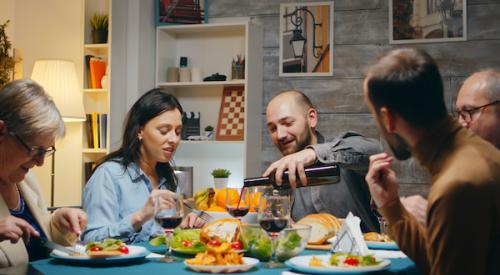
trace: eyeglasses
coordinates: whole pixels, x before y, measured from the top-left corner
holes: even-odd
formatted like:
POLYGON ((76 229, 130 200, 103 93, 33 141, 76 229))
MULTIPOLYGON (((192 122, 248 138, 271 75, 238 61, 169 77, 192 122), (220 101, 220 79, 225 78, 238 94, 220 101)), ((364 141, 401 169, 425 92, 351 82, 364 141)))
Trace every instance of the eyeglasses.
POLYGON ((28 151, 28 155, 31 157, 46 157, 50 156, 55 153, 56 149, 53 145, 46 149, 39 147, 31 147, 22 139, 16 134, 11 131, 7 132, 12 136, 16 138, 23 146, 28 151))
POLYGON ((499 99, 495 101, 491 102, 481 106, 468 109, 458 110, 455 111, 455 114, 456 118, 462 118, 466 123, 470 123, 472 120, 473 115, 482 109, 486 107, 500 103, 499 99))

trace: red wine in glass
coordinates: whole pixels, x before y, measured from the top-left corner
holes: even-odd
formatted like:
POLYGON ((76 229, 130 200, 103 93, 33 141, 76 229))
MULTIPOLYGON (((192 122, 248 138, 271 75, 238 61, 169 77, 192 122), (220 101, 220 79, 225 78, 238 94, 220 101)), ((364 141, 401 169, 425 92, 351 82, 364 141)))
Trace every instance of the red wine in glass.
POLYGON ((265 218, 259 220, 260 226, 266 231, 270 233, 276 233, 280 232, 287 227, 288 223, 288 219, 286 218, 265 218))
POLYGON ((229 192, 235 189, 229 188, 225 190, 229 193, 226 194, 226 209, 230 215, 234 217, 235 218, 240 219, 246 215, 247 215, 250 209, 250 197, 249 190, 245 188, 242 188, 239 194, 238 201, 236 202, 231 201, 229 192))
POLYGON ((249 212, 250 208, 245 206, 233 207, 227 206, 229 207, 226 207, 227 210, 230 215, 236 218, 240 218, 244 216, 249 212))
POLYGON ((155 217, 155 221, 163 228, 172 230, 179 226, 182 221, 182 217, 178 216, 173 216, 171 217, 155 217))

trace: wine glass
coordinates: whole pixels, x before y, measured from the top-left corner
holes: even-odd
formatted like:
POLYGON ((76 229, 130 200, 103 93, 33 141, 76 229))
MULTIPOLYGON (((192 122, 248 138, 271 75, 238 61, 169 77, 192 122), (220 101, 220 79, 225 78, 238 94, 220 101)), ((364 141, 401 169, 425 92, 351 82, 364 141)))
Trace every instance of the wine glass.
POLYGON ((154 218, 157 224, 163 228, 166 238, 165 242, 166 248, 165 256, 158 261, 168 263, 178 262, 179 260, 172 256, 171 242, 174 229, 179 226, 182 221, 184 216, 183 200, 183 196, 184 195, 180 194, 173 207, 169 209, 162 209, 159 205, 159 196, 155 196, 155 216, 154 218))
POLYGON ((281 231, 287 227, 289 219, 290 207, 290 201, 288 196, 283 196, 278 194, 266 195, 261 199, 258 214, 259 225, 267 232, 271 242, 271 260, 264 266, 271 268, 283 267, 284 265, 277 261, 276 255, 277 239, 279 236, 281 231))
POLYGON ((247 188, 243 187, 239 193, 237 188, 226 188, 226 209, 230 215, 240 220, 249 212, 250 208, 251 197, 250 190, 247 188))

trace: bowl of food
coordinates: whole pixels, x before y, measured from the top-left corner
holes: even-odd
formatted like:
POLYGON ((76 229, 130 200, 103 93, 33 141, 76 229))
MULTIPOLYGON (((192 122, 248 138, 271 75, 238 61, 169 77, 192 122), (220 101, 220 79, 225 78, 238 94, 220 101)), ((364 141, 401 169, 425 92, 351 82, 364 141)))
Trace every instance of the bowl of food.
MULTIPOLYGON (((280 234, 277 245, 276 254, 278 261, 285 261, 301 253, 305 248, 309 239, 312 226, 300 224, 295 224, 288 228, 284 229, 280 234)), ((241 233, 240 237, 244 247, 247 251, 246 255, 250 257, 256 258, 262 261, 269 261, 271 254, 271 242, 266 232, 257 224, 243 224, 241 227, 241 233)))

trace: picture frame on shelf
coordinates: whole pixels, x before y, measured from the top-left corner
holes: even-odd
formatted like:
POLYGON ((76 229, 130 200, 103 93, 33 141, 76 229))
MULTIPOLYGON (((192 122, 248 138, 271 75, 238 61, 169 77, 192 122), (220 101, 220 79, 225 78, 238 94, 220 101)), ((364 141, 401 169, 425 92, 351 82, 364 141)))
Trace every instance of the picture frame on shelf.
POLYGON ((218 122, 216 129, 216 140, 221 141, 240 141, 244 140, 245 110, 245 99, 244 86, 225 86, 223 92, 220 108, 218 122))
POLYGON ((326 2, 290 3, 280 5, 280 24, 279 47, 279 76, 283 77, 320 76, 333 76, 333 33, 334 11, 334 1, 326 2))
POLYGON ((207 0, 155 0, 156 25, 158 26, 178 24, 200 24, 208 22, 208 18, 207 11, 208 5, 207 0))
POLYGON ((389 0, 389 44, 396 44, 422 43, 437 42, 467 41, 467 0, 451 0, 447 1, 435 0, 389 0))

